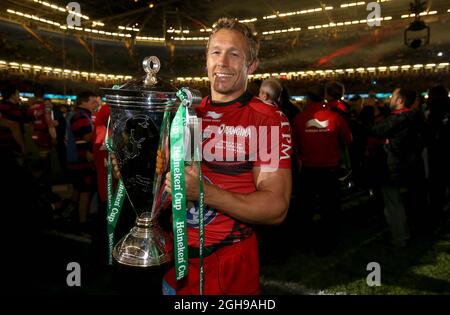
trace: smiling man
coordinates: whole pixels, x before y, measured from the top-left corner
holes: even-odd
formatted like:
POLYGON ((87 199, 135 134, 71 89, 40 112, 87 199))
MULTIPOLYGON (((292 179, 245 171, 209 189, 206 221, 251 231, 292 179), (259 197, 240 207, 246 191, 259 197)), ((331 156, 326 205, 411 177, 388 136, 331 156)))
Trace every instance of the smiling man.
MULTIPOLYGON (((222 18, 217 21, 209 39, 206 51, 208 75, 211 86, 211 95, 204 98, 197 110, 197 115, 202 118, 203 150, 202 172, 206 206, 204 216, 205 237, 204 264, 204 294, 259 294, 259 273, 258 243, 252 225, 257 224, 280 224, 286 216, 291 192, 291 136, 289 123, 284 115, 276 108, 251 95, 247 90, 248 75, 254 72, 258 65, 258 41, 252 29, 234 19, 222 18), (210 148, 215 158, 212 160, 204 148, 210 148)), ((163 290, 165 294, 199 294, 199 252, 198 209, 195 203, 199 195, 199 177, 197 167, 186 167, 186 198, 194 204, 187 213, 189 256, 189 271, 187 277, 176 283, 173 267, 164 277, 163 290)), ((170 174, 166 176, 166 190, 171 193, 170 174)))

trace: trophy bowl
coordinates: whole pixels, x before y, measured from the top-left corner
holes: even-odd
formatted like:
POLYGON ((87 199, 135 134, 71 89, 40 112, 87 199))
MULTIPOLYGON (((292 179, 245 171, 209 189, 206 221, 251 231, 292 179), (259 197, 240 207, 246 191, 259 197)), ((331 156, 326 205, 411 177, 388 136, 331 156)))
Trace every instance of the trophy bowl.
MULTIPOLYGON (((170 123, 180 103, 176 95, 177 90, 171 85, 157 79, 155 75, 160 67, 159 59, 153 56, 145 58, 143 65, 147 75, 141 80, 129 82, 119 87, 110 89, 103 89, 107 103, 111 109, 110 123, 111 127, 112 150, 116 157, 128 199, 137 217, 135 226, 114 247, 113 256, 119 263, 130 266, 139 267, 149 267, 161 265, 172 260, 172 238, 169 232, 161 228, 158 218, 162 211, 169 210, 171 205, 170 197, 164 190, 165 175, 169 169, 169 139, 170 123)), ((196 102, 199 102, 199 92, 195 90, 196 102)))

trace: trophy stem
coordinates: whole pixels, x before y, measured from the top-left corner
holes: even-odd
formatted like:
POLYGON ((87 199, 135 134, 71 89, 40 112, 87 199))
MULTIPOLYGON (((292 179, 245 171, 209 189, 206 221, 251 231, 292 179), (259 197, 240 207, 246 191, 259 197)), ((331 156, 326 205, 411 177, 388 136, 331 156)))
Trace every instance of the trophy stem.
POLYGON ((140 228, 150 228, 154 226, 154 223, 152 219, 145 217, 146 218, 138 217, 136 220, 136 226, 140 228))
POLYGON ((168 252, 165 241, 166 239, 163 231, 159 225, 147 215, 149 213, 144 213, 136 219, 136 225, 131 229, 129 233, 122 238, 115 247, 113 252, 113 256, 119 263, 130 266, 139 267, 146 267, 159 266, 171 260, 171 252, 168 252))

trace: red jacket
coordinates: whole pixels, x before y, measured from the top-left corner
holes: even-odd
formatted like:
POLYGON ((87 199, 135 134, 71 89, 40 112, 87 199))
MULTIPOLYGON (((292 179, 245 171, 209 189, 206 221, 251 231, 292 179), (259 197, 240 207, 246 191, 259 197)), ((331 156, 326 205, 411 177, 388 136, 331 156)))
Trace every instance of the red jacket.
POLYGON ((95 113, 94 131, 93 138, 93 154, 95 166, 97 174, 97 184, 99 196, 102 202, 107 200, 107 169, 104 164, 104 160, 107 159, 107 151, 103 146, 107 129, 107 125, 110 112, 110 108, 107 104, 100 107, 99 111, 95 113))
POLYGON ((333 101, 328 101, 327 106, 331 109, 336 109, 342 112, 342 113, 346 113, 348 112, 348 108, 347 107, 342 101, 338 100, 331 100, 333 101))
POLYGON ((304 166, 311 167, 335 167, 339 165, 339 144, 349 144, 352 139, 351 133, 347 124, 341 116, 335 112, 329 109, 323 103, 310 103, 303 112, 299 113, 294 119, 294 142, 298 155, 299 163, 304 166))

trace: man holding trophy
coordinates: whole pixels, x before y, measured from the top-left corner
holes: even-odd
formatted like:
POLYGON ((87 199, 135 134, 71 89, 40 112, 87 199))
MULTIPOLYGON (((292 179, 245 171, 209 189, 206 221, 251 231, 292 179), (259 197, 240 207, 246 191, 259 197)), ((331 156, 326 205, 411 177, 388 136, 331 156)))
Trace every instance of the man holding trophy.
MULTIPOLYGON (((130 86, 108 91, 107 101, 112 107, 111 123, 116 158, 112 158, 112 169, 116 176, 123 179, 128 197, 135 208, 150 208, 139 214, 135 227, 114 248, 114 258, 122 264, 145 267, 162 264, 170 260, 170 251, 174 251, 175 265, 166 272, 163 281, 163 293, 167 295, 226 294, 258 294, 260 290, 258 244, 252 224, 279 224, 286 218, 291 192, 291 132, 288 120, 277 108, 251 95, 247 90, 248 75, 257 69, 259 43, 251 28, 235 19, 221 18, 215 24, 206 49, 208 75, 212 92, 195 107, 196 117, 192 111, 192 94, 186 110, 181 104, 172 122, 166 117, 175 103, 171 93, 154 92, 148 86, 158 87, 153 83, 157 79, 149 75, 144 81, 144 85, 132 90, 130 86), (177 133, 194 116, 197 123, 190 125, 201 134, 201 145, 196 141, 197 162, 186 165, 178 160, 179 153, 178 146, 186 137, 177 133), (173 248, 170 248, 168 239, 155 222, 159 212, 168 206, 168 196, 172 197, 173 248), (152 189, 148 189, 151 173, 147 166, 156 164, 152 189), (141 103, 151 110, 143 116, 141 103), (152 152, 151 156, 142 158, 144 152, 152 152), (157 112, 164 107, 164 118, 157 112), (147 127, 156 121, 153 130, 147 127), (170 151, 170 170, 167 156, 170 151)), ((151 74, 156 63, 149 59, 143 63, 151 66, 146 71, 151 74)), ((119 214, 111 210, 108 220, 115 221, 119 214)), ((120 204, 115 197, 111 204, 120 204)))
MULTIPOLYGON (((259 294, 259 265, 257 240, 251 224, 281 224, 287 213, 291 192, 291 140, 290 127, 286 118, 277 108, 254 97, 247 90, 247 75, 253 73, 258 65, 258 42, 251 28, 234 19, 222 18, 215 24, 207 45, 207 66, 211 89, 211 95, 203 99, 201 105, 196 108, 197 114, 202 120, 203 159, 201 165, 203 175, 204 201, 207 206, 204 212, 205 246, 204 251, 204 293, 221 295, 230 294, 259 294), (256 151, 249 148, 247 143, 256 141, 257 137, 259 141, 256 151), (265 160, 262 152, 269 152, 270 158, 265 160), (208 148, 216 149, 212 157, 208 148), (246 159, 239 159, 240 153, 246 159), (264 134, 261 130, 271 130, 264 134), (252 132, 258 131, 258 137, 252 132)), ((175 281, 175 272, 173 268, 164 276, 163 287, 164 294, 198 294, 200 288, 198 249, 199 245, 198 232, 198 210, 191 208, 188 213, 189 271, 187 277, 179 281, 175 281)), ((186 200, 195 201, 199 198, 198 171, 195 163, 192 167, 186 167, 186 200)), ((166 175, 166 191, 171 192, 170 173, 166 175)))

